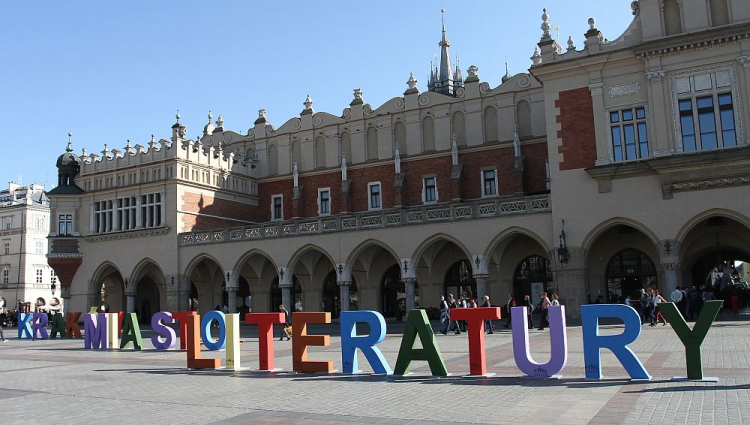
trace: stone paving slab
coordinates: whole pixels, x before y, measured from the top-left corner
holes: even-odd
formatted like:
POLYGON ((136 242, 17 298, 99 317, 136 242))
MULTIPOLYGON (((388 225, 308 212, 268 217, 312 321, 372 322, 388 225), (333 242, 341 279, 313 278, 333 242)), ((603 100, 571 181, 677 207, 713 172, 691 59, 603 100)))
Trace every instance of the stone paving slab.
MULTIPOLYGON (((632 382, 613 355, 604 351, 602 358, 604 381, 584 380, 581 328, 569 327, 569 360, 560 380, 523 378, 514 364, 510 330, 487 336, 488 371, 497 375, 487 379, 465 378, 470 369, 466 335, 436 335, 451 376, 443 379, 430 378, 426 362, 415 362, 412 367, 413 375, 405 377, 318 375, 285 372, 273 374, 220 371, 187 371, 185 351, 154 351, 146 338, 143 352, 84 350, 82 340, 29 341, 13 339, 0 345, 0 410, 3 418, 24 418, 24 423, 50 423, 51 414, 55 423, 82 423, 116 419, 119 425, 149 422, 172 423, 268 424, 272 423, 331 424, 374 423, 406 424, 452 422, 469 423, 579 424, 584 423, 750 423, 750 327, 746 321, 718 322, 709 333, 703 348, 705 372, 720 379, 716 384, 671 380, 672 376, 685 375, 684 348, 670 327, 644 327, 640 338, 631 347, 654 377, 651 382, 632 382)), ((548 332, 533 330, 529 338, 535 361, 546 362, 550 353, 548 332)), ((336 368, 341 370, 340 339, 333 335, 330 348, 310 347, 310 359, 333 360, 336 368)), ((252 329, 243 328, 242 366, 257 367, 257 338, 252 338, 252 329)), ((396 362, 401 336, 390 333, 380 347, 392 367, 396 362)), ((276 366, 291 370, 291 342, 275 342, 276 366)), ((223 359, 225 353, 202 351, 203 356, 223 359)), ((619 333, 621 326, 605 326, 602 333, 619 333)), ((359 355, 360 369, 370 370, 365 358, 359 355)))

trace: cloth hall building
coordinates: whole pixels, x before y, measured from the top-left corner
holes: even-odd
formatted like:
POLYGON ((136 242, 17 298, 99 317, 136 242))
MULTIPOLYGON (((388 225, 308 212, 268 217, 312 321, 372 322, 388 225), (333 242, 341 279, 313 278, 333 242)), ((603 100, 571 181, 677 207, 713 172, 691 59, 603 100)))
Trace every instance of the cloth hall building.
POLYGON ((201 137, 191 141, 178 115, 169 138, 123 148, 74 154, 70 145, 58 161, 59 185, 49 192, 52 219, 48 260, 59 278, 67 310, 86 311, 103 303, 112 310, 138 311, 145 319, 158 310, 210 310, 227 304, 229 311, 275 311, 280 303, 305 311, 377 310, 397 319, 414 307, 437 308, 441 294, 490 295, 494 304, 503 304, 509 293, 536 298, 541 291, 557 293, 574 321, 587 299, 619 300, 642 287, 656 287, 666 294, 677 286, 702 286, 729 261, 750 261, 750 149, 746 127, 750 122, 750 3, 745 0, 644 0, 632 3, 632 22, 620 37, 606 38, 590 18, 582 40, 554 40, 550 15, 543 11, 540 41, 528 40, 532 64, 527 74, 506 75, 496 88, 482 81, 475 65, 462 72, 450 62, 448 37, 443 27, 440 62, 432 68, 425 93, 412 74, 403 93, 379 106, 370 106, 359 89, 341 115, 315 111, 309 95, 300 114, 275 128, 261 111, 248 131, 234 132, 210 115, 201 137))

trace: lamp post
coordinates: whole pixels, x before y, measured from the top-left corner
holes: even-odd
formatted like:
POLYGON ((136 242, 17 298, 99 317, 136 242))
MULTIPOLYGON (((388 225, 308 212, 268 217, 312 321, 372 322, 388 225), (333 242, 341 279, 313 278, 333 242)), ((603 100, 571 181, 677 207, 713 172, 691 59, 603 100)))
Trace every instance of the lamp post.
POLYGON ((571 256, 566 244, 566 237, 564 229, 564 220, 562 220, 562 228, 561 233, 559 237, 560 242, 560 246, 557 251, 558 255, 558 260, 561 265, 567 264, 569 261, 571 256))

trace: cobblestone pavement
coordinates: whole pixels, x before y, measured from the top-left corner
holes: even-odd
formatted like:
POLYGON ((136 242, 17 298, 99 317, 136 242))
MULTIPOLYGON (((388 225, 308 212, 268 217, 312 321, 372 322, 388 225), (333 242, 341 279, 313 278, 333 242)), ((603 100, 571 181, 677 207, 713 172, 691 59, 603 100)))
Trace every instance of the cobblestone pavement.
MULTIPOLYGON (((298 423, 305 424, 382 423, 409 424, 447 422, 474 423, 574 424, 583 423, 750 423, 750 322, 733 320, 715 323, 702 347, 705 375, 719 377, 717 383, 674 381, 670 378, 686 374, 683 345, 669 326, 644 327, 640 338, 631 346, 654 378, 649 382, 632 382, 612 354, 603 351, 604 381, 585 381, 580 327, 569 327, 569 360, 561 379, 522 378, 513 359, 511 333, 506 330, 487 336, 488 371, 497 374, 489 379, 464 378, 469 368, 466 335, 436 335, 451 376, 443 379, 430 378, 426 362, 414 362, 411 376, 397 377, 323 375, 291 373, 261 374, 244 371, 187 371, 185 351, 152 351, 150 341, 144 338, 146 349, 140 352, 84 350, 81 340, 11 340, 0 344, 0 411, 4 421, 23 418, 23 423, 82 423, 115 420, 121 425, 152 421, 158 423, 210 423, 237 424, 298 423)), ((257 338, 252 337, 253 329, 243 327, 242 366, 257 368, 257 338)), ((529 339, 535 360, 545 362, 549 355, 548 332, 533 330, 529 339)), ((336 369, 341 367, 339 338, 333 335, 330 348, 310 348, 310 359, 333 359, 336 369)), ((291 370, 291 342, 275 342, 276 367, 291 370)), ((390 333, 380 346, 392 367, 395 363, 401 337, 390 333)), ((223 358, 225 353, 204 351, 202 356, 223 358)), ((367 361, 360 355, 360 368, 370 371, 367 361)), ((619 333, 618 326, 606 326, 604 332, 619 333)), ((6 329, 6 337, 15 330, 6 329)))

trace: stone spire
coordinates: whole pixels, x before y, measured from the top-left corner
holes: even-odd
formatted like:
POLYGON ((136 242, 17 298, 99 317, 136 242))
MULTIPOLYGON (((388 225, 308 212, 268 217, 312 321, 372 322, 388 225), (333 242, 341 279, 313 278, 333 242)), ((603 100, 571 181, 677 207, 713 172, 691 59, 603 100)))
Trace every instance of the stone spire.
POLYGON ((314 112, 313 107, 312 109, 313 101, 308 93, 308 95, 303 103, 305 109, 301 112, 300 116, 301 115, 313 114, 314 112))
POLYGON ((442 38, 438 45, 441 49, 440 63, 439 68, 434 71, 434 77, 431 74, 431 79, 434 78, 433 84, 428 86, 429 91, 432 91, 446 95, 451 96, 455 95, 454 86, 455 82, 453 69, 451 64, 449 48, 450 42, 447 38, 444 20, 444 9, 441 9, 442 31, 442 38))
POLYGON ((508 62, 505 62, 505 75, 504 75, 501 80, 503 84, 504 83, 510 79, 512 77, 509 72, 508 66, 508 62))
MULTIPOLYGON (((186 135, 186 126, 179 121, 181 117, 178 109, 175 115, 176 123, 172 127, 172 135, 171 139, 172 143, 180 143, 185 141, 186 135)), ((126 152, 130 152, 127 150, 126 148, 126 152)))

